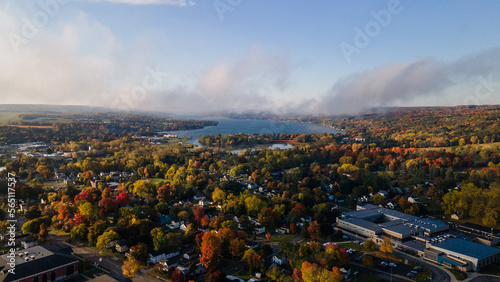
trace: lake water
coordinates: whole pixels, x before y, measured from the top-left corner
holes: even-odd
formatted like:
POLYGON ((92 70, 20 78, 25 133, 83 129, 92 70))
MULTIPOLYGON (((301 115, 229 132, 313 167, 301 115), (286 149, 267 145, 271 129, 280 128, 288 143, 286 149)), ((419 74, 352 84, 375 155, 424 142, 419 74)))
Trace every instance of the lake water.
POLYGON ((190 130, 170 131, 164 133, 169 134, 177 134, 180 138, 191 137, 189 142, 194 144, 199 145, 198 140, 200 136, 221 134, 224 135, 241 133, 252 134, 266 134, 281 133, 286 134, 290 133, 305 134, 317 134, 330 133, 335 134, 341 132, 326 126, 317 125, 306 123, 287 121, 259 120, 230 119, 193 116, 175 116, 177 117, 197 119, 213 120, 218 122, 218 126, 213 126, 205 127, 201 129, 190 130))

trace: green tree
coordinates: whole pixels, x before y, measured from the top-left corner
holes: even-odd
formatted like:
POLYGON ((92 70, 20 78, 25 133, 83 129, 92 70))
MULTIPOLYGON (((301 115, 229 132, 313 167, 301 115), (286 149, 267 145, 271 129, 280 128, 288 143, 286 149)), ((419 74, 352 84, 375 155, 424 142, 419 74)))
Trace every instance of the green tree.
POLYGON ((71 238, 79 241, 83 241, 87 239, 87 236, 89 231, 86 225, 85 224, 81 224, 79 225, 74 227, 70 232, 70 236, 71 238))
POLYGON ((105 232, 100 236, 98 237, 96 247, 100 249, 105 249, 111 241, 118 240, 119 238, 119 234, 114 231, 110 230, 110 231, 105 232))
POLYGON ((88 228, 88 234, 87 239, 89 243, 90 246, 94 246, 98 243, 97 242, 98 237, 104 233, 107 227, 106 222, 100 220, 96 222, 88 228))

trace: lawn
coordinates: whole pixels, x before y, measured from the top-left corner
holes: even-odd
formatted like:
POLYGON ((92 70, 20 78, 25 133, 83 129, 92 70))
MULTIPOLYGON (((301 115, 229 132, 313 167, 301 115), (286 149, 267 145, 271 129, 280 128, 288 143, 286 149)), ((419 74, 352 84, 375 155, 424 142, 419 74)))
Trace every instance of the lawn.
POLYGON ((21 113, 17 112, 2 112, 0 115, 0 124, 6 124, 10 121, 17 121, 19 120, 18 115, 21 113))
POLYGON ((49 227, 49 231, 53 234, 59 236, 68 236, 71 234, 67 232, 62 231, 64 230, 54 229, 50 229, 49 227))
POLYGON ((343 243, 338 243, 339 246, 344 248, 347 249, 353 249, 357 251, 366 252, 370 252, 371 250, 366 249, 366 248, 359 244, 351 242, 345 243, 345 242, 343 243))
POLYGON ((450 272, 455 276, 457 280, 461 281, 466 279, 467 277, 467 275, 462 272, 455 269, 449 269, 450 272))
POLYGON ((293 239, 301 235, 293 234, 282 234, 278 233, 271 236, 271 241, 274 242, 279 242, 281 240, 291 241, 293 239))
POLYGON ((153 185, 157 185, 159 184, 161 185, 169 183, 169 181, 165 179, 157 178, 150 178, 149 180, 153 185))

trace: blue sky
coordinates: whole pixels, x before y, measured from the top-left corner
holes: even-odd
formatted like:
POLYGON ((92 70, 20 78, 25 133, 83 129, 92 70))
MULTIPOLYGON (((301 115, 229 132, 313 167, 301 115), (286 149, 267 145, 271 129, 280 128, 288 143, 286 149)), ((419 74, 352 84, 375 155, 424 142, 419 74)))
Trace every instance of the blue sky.
POLYGON ((192 112, 268 110, 280 113, 355 113, 374 106, 401 106, 481 104, 500 104, 500 66, 495 66, 500 56, 500 21, 495 20, 500 7, 499 1, 386 1, 212 0, 51 0, 37 1, 19 0, 0 3, 0 62, 0 81, 4 87, 0 93, 3 103, 36 103, 95 105, 128 110, 133 109, 160 110, 170 112, 192 112), (51 3, 47 7, 39 3, 51 3))

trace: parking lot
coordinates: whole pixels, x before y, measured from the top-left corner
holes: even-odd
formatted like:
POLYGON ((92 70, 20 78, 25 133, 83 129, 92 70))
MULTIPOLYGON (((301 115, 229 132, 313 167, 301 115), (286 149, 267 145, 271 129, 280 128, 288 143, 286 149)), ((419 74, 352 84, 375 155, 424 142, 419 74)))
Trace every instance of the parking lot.
MULTIPOLYGON (((412 271, 414 267, 403 263, 390 260, 386 259, 382 259, 377 257, 371 256, 374 261, 374 268, 386 273, 389 275, 393 274, 394 275, 399 275, 405 277, 409 277, 406 275, 412 271)), ((364 253, 356 251, 350 255, 351 262, 361 264, 361 259, 364 253)))

